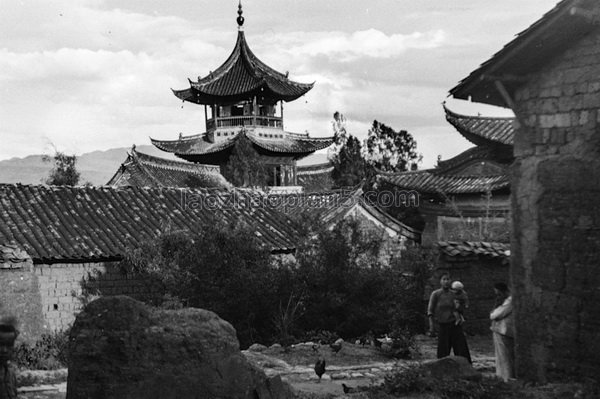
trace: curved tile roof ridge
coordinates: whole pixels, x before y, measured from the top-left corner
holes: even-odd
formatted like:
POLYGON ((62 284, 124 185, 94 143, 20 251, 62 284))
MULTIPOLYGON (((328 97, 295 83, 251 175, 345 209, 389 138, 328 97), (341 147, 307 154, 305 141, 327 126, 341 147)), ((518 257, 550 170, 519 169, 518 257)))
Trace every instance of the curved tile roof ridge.
POLYGON ((494 191, 510 187, 510 180, 507 175, 477 176, 445 175, 432 173, 432 169, 393 175, 378 175, 378 179, 403 189, 414 190, 424 193, 440 194, 438 193, 455 194, 483 193, 490 190, 494 191))
POLYGON ((514 117, 497 117, 469 116, 456 113, 448 109, 445 104, 443 106, 447 121, 456 128, 459 133, 468 140, 477 145, 501 144, 511 146, 514 144, 514 129, 513 125, 514 117))

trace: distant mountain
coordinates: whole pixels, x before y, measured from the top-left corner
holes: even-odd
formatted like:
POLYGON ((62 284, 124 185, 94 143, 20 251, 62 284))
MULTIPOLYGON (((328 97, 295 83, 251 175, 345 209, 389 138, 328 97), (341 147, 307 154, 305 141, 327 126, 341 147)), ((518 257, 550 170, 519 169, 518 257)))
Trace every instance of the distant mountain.
MULTIPOLYGON (((106 184, 125 160, 130 147, 124 147, 100 151, 95 151, 83 154, 77 158, 77 168, 81 174, 80 184, 90 183, 94 185, 102 185, 106 184)), ((43 162, 42 155, 30 155, 23 158, 14 158, 0 161, 0 183, 42 184, 48 176, 53 164, 43 162)), ((140 152, 167 159, 180 159, 169 153, 164 152, 151 145, 140 145, 135 148, 140 152)), ((317 164, 327 162, 327 153, 316 153, 299 161, 299 165, 317 164)))

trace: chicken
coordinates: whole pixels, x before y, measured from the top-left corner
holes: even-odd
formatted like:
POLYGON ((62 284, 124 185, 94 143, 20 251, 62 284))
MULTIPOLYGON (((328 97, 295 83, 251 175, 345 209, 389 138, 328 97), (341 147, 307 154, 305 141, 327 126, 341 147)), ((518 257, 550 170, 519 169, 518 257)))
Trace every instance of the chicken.
POLYGON ((333 343, 329 345, 333 352, 336 354, 342 349, 342 346, 343 340, 340 338, 333 343))
POLYGON ((319 358, 316 363, 314 367, 314 370, 316 374, 319 378, 319 382, 320 382, 323 374, 325 373, 326 369, 325 370, 326 363, 324 359, 320 358, 319 358))
POLYGON ((356 388, 352 388, 347 386, 346 384, 342 383, 343 391, 345 394, 352 393, 356 392, 356 388))

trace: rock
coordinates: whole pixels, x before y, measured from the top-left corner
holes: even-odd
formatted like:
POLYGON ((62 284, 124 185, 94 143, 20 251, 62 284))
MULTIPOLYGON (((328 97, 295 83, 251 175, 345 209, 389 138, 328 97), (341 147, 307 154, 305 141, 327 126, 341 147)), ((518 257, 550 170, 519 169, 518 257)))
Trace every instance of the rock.
POLYGON ((466 358, 458 356, 449 356, 439 359, 423 363, 421 367, 434 379, 442 379, 451 380, 462 379, 475 381, 479 381, 482 377, 481 373, 477 372, 469 363, 466 358))
POLYGON ((102 297, 92 302, 78 315, 70 333, 67 394, 66 399, 101 398, 150 398, 173 399, 179 398, 266 399, 288 399, 293 397, 289 386, 277 376, 269 378, 259 369, 249 363, 241 353, 234 328, 211 311, 199 309, 166 310, 149 307, 126 296, 102 297))
POLYGON ((283 348, 281 344, 276 343, 272 345, 268 348, 271 350, 281 350, 283 348))
POLYGON ((255 343, 248 348, 248 351, 255 352, 261 352, 267 349, 267 347, 266 346, 261 344, 255 343))

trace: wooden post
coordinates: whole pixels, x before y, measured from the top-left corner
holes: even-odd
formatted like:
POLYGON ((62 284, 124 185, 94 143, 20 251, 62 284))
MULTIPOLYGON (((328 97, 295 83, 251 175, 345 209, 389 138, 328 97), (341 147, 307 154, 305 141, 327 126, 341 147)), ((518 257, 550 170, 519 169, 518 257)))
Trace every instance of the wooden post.
POLYGON ((252 110, 253 118, 253 125, 255 126, 258 124, 256 123, 257 99, 255 95, 253 98, 253 112, 252 110))
POLYGON ((205 121, 205 127, 206 131, 208 131, 207 124, 208 119, 207 112, 207 107, 205 103, 204 107, 205 121))

